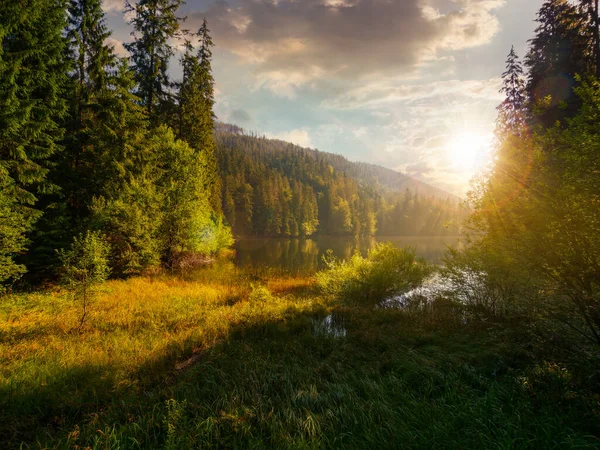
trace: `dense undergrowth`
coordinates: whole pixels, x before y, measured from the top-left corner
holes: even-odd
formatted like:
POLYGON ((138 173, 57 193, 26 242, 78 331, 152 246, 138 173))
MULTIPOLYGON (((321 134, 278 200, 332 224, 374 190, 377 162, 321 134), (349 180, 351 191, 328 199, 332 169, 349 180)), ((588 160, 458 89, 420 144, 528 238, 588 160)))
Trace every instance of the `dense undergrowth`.
POLYGON ((239 272, 231 263, 225 262, 181 277, 161 276, 108 282, 102 287, 79 334, 79 308, 62 290, 9 296, 0 303, 0 445, 4 448, 92 448, 97 449, 166 448, 590 448, 599 445, 599 393, 594 361, 576 364, 560 347, 550 350, 526 328, 516 323, 458 319, 456 309, 442 303, 425 310, 390 310, 361 306, 343 306, 332 296, 321 293, 312 278, 277 278, 239 272), (343 317, 344 337, 315 332, 315 326, 330 312, 343 317))

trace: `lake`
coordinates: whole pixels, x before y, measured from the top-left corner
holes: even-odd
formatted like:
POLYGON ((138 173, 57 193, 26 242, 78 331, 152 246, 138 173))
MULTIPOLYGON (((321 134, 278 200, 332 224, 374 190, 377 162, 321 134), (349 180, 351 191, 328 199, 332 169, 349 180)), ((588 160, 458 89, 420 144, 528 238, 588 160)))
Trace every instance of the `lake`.
POLYGON ((441 263, 443 255, 448 246, 455 247, 459 246, 458 237, 444 236, 425 237, 403 236, 384 237, 384 236, 362 238, 334 236, 318 236, 310 238, 238 238, 235 245, 237 265, 245 269, 262 268, 267 268, 288 273, 313 273, 323 268, 322 256, 330 248, 336 257, 346 259, 350 257, 356 250, 364 255, 379 242, 390 242, 398 247, 409 246, 414 248, 418 256, 425 258, 429 262, 435 264, 441 263))

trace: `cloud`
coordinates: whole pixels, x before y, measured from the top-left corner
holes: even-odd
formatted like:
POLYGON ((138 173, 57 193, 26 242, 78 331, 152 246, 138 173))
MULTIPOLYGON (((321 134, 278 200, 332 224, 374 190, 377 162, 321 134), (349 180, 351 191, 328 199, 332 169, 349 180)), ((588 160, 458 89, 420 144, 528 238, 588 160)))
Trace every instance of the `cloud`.
POLYGON ((129 56, 129 52, 125 49, 123 42, 119 40, 112 37, 108 37, 105 41, 105 44, 113 47, 113 50, 116 55, 120 57, 127 57, 129 56))
POLYGON ((108 13, 117 12, 122 12, 124 9, 125 4, 125 0, 104 0, 102 5, 104 10, 108 13))
POLYGON ((246 125, 252 122, 252 118, 248 112, 244 110, 240 109, 237 109, 232 111, 229 117, 229 120, 237 124, 242 125, 246 125))
POLYGON ((503 99, 499 91, 501 84, 501 79, 497 77, 488 80, 453 80, 419 84, 404 84, 401 79, 385 80, 352 89, 337 96, 323 102, 323 106, 335 109, 377 108, 394 103, 400 103, 413 104, 419 102, 423 103, 428 100, 435 100, 429 103, 440 105, 440 97, 461 97, 469 99, 476 99, 491 100, 499 102, 503 99))
POLYGON ((290 97, 297 88, 311 82, 332 79, 354 80, 361 77, 365 79, 373 75, 412 74, 425 64, 438 61, 452 62, 452 58, 441 54, 447 51, 464 49, 485 44, 499 31, 500 25, 493 11, 505 4, 504 0, 241 0, 235 4, 217 0, 205 11, 190 13, 186 25, 193 29, 203 17, 207 17, 217 46, 233 53, 248 63, 253 64, 262 77, 261 86, 290 97))
POLYGON ((290 131, 275 133, 267 133, 266 137, 273 139, 277 139, 288 142, 304 147, 310 147, 312 146, 310 137, 308 131, 305 129, 295 129, 290 131))

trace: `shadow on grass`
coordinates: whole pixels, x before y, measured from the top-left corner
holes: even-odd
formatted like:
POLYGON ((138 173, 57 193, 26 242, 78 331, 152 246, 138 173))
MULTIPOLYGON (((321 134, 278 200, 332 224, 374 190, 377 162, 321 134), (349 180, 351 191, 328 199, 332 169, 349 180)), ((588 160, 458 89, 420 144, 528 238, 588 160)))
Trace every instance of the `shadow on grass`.
POLYGON ((280 320, 261 319, 236 325, 217 344, 204 349, 191 339, 166 350, 163 354, 142 364, 125 386, 120 386, 111 368, 91 366, 67 370, 49 384, 32 391, 0 392, 2 412, 0 441, 16 449, 21 441, 32 443, 38 438, 47 448, 171 448, 501 448, 592 448, 599 443, 592 435, 598 432, 597 426, 578 404, 558 406, 542 392, 533 396, 517 367, 505 366, 510 345, 480 330, 475 334, 467 330, 438 333, 415 326, 411 318, 397 311, 342 309, 348 333, 342 338, 313 334, 313 318, 325 316, 322 309, 300 313, 290 307, 280 320), (504 365, 503 375, 498 376, 498 365, 504 365), (180 366, 192 358, 192 364, 180 366))

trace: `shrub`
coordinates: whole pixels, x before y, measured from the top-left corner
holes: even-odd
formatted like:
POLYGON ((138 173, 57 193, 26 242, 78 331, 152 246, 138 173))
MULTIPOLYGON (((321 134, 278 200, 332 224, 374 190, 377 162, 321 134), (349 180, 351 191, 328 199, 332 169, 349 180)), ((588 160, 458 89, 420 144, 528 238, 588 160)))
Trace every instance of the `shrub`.
POLYGON ((272 294, 266 286, 260 284, 258 285, 252 285, 252 290, 248 298, 248 302, 255 304, 266 303, 275 299, 272 294))
POLYGON ((73 292, 75 299, 82 301, 82 313, 78 329, 80 330, 84 323, 89 303, 93 300, 97 286, 105 281, 109 275, 110 271, 108 263, 110 248, 103 234, 99 232, 88 231, 85 235, 76 236, 69 250, 60 252, 60 256, 63 264, 63 271, 62 280, 73 292))
POLYGON ((471 240, 467 248, 460 251, 451 249, 446 254, 441 274, 447 282, 449 287, 445 294, 454 298, 472 311, 492 316, 505 317, 532 317, 538 314, 541 307, 540 291, 541 281, 532 273, 524 270, 512 256, 504 249, 499 246, 490 246, 490 242, 482 241, 477 242, 471 240))
POLYGON ((413 249, 395 247, 390 243, 376 245, 374 249, 370 250, 366 258, 356 253, 350 260, 343 261, 333 258, 330 252, 324 259, 327 268, 317 274, 317 282, 323 293, 351 304, 360 304, 366 306, 372 306, 393 295, 405 292, 418 286, 432 272, 432 268, 423 259, 417 258, 413 249))

